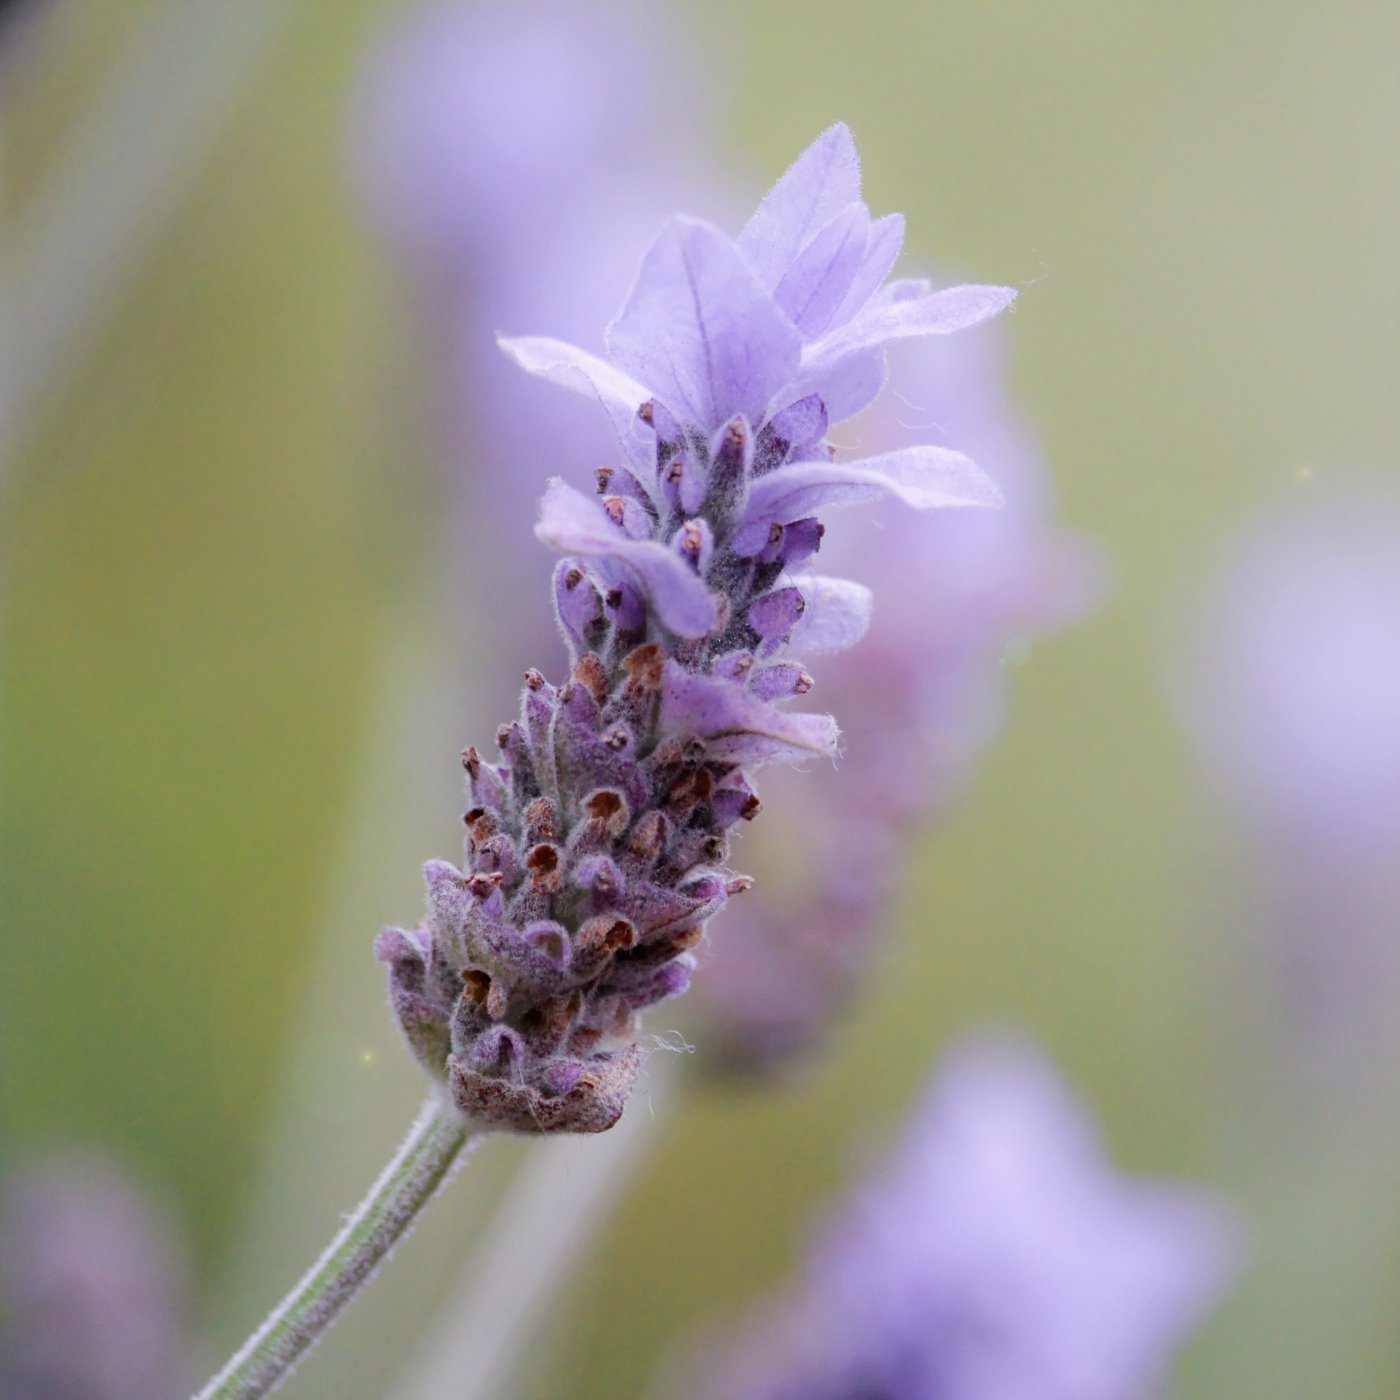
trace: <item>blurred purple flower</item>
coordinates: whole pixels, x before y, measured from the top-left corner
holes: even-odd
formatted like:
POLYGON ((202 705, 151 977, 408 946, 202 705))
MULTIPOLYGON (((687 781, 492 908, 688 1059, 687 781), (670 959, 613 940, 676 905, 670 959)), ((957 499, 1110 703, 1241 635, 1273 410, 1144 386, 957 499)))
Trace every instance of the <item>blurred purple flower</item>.
POLYGON ((188 1392, 189 1372, 184 1329, 184 1272, 169 1221, 119 1170, 95 1156, 51 1156, 10 1174, 0 1195, 0 1393, 8 1400, 172 1400, 188 1392))
POLYGON ((554 607, 574 668, 558 688, 529 671, 518 720, 499 731, 500 764, 464 753, 472 797, 464 869, 429 863, 429 920, 415 931, 384 930, 377 951, 390 966, 393 1003, 413 1050, 433 1075, 446 1075, 464 1113, 525 1131, 602 1131, 618 1118, 638 1069, 638 1013, 686 989, 705 922, 747 883, 727 873, 728 829, 757 813, 753 769, 835 753, 837 732, 831 717, 780 708, 813 684, 790 651, 841 651, 861 638, 871 610, 864 586, 798 571, 818 550, 825 530, 816 512, 888 496, 916 508, 997 504, 999 493, 966 456, 926 442, 837 463, 826 433, 875 399, 885 379, 884 343, 975 326, 1011 302, 1010 289, 966 285, 935 293, 926 283, 884 283, 903 233, 899 219, 871 220, 860 198, 859 161, 848 129, 827 130, 776 183, 736 241, 704 221, 677 216, 661 228, 607 337, 605 357, 541 335, 501 341, 522 368, 598 401, 614 427, 624 465, 597 471, 594 495, 552 477, 535 533, 566 557, 555 569, 554 607))
POLYGON ((1335 487, 1307 486, 1296 499, 1265 514, 1232 545, 1188 649, 1176 690, 1187 725, 1253 850, 1245 864, 1261 906, 1257 914, 1281 975, 1282 990, 1310 1049, 1356 1062, 1375 1050, 1369 1033, 1390 1022, 1400 971, 1400 658, 1400 499, 1391 488, 1355 484, 1335 487))
MULTIPOLYGON (((364 85, 353 147, 362 185, 391 241, 420 269, 430 263, 445 282, 471 281, 477 293, 510 306, 518 296, 532 294, 538 307, 572 319, 581 335, 597 331, 593 318, 570 310, 601 295, 577 289, 578 276, 565 281, 561 265, 599 275, 588 253, 618 237, 639 256, 649 236, 627 226, 669 212, 656 192, 681 186, 687 167, 701 165, 695 138, 707 129, 706 106, 695 92, 669 82, 663 66, 653 62, 659 44, 676 38, 654 5, 613 0, 583 8, 563 0, 535 0, 526 8, 501 0, 436 0, 416 6, 377 51, 364 85), (683 174, 638 168, 669 152, 683 174), (512 269, 510 299, 496 286, 492 272, 512 269), (564 308, 554 306, 554 292, 572 289, 564 308), (577 216, 584 208, 595 212, 582 229, 577 216)), ((623 252, 621 296, 639 260, 623 252)))
POLYGON ((1045 1060, 1024 1046, 978 1043, 955 1052, 916 1109, 901 1146, 881 1178, 857 1190, 819 1236, 798 1291, 760 1317, 725 1359, 704 1365, 699 1393, 735 1400, 1137 1400, 1159 1393, 1175 1350, 1218 1299, 1234 1268, 1234 1230, 1225 1209, 1202 1192, 1122 1177, 1106 1161, 1093 1123, 1045 1060))
POLYGON ((824 551, 824 561, 850 562, 881 600, 860 651, 832 659, 823 671, 821 695, 844 719, 840 772, 817 772, 798 786, 779 773, 765 784, 766 823, 750 837, 750 859, 775 874, 712 932, 698 995, 712 1047, 732 1069, 768 1069, 829 1029, 833 1012, 858 988, 906 865, 908 837, 956 796, 975 757, 1000 729, 1005 703, 1005 651, 1082 613, 1097 596, 1097 551, 1051 524, 1048 474, 1007 392, 1000 328, 986 327, 954 342, 931 339, 903 350, 903 405, 880 404, 852 426, 861 451, 895 449, 917 431, 898 420, 910 417, 969 450, 1002 487, 1006 505, 996 512, 912 513, 881 506, 851 522, 824 551))

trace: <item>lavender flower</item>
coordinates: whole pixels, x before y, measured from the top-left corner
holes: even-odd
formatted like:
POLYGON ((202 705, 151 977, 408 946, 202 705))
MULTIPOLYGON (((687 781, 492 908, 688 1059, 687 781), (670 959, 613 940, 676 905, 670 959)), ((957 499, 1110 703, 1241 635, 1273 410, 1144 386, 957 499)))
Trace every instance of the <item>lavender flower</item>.
POLYGON ((72 1155, 51 1156, 10 1174, 0 1201, 0 1393, 8 1400, 171 1400, 188 1391, 182 1305, 183 1270, 168 1221, 123 1173, 98 1157, 72 1155))
POLYGON ((883 599, 860 651, 833 658, 823 674, 824 695, 845 718, 841 771, 818 773, 796 785, 781 773, 765 787, 766 824, 756 834, 756 864, 785 872, 744 900, 712 936, 699 989, 709 1048, 735 1070, 770 1070, 817 1038, 858 986, 905 869, 907 839, 917 824, 944 810, 980 750, 996 733, 1004 710, 1004 651, 1036 631, 1061 625, 1087 608, 1097 591, 1096 556, 1087 544, 1050 524, 1044 464, 1006 394, 1002 339, 990 325, 957 342, 931 339, 903 348, 902 406, 876 405, 850 429, 865 451, 896 449, 912 436, 897 417, 913 413, 965 447, 995 476, 1007 499, 1001 511, 916 514, 879 505, 834 539, 834 558, 860 572, 883 599))
POLYGON ((868 405, 883 388, 887 341, 958 330, 990 317, 1013 300, 1009 289, 967 286, 934 293, 925 282, 884 282, 903 238, 898 215, 872 221, 859 196, 859 165, 849 131, 838 124, 818 139, 773 188, 735 241, 707 222, 676 217, 658 235, 606 340, 606 357, 542 336, 502 341, 507 353, 527 370, 599 400, 617 432, 623 464, 599 471, 594 496, 553 478, 542 502, 537 536, 566 556, 554 573, 555 610, 574 665, 561 686, 529 671, 518 719, 499 730, 500 763, 465 751, 471 796, 464 867, 428 864, 428 921, 414 930, 385 929, 378 940, 399 1021, 425 1068, 449 1080, 457 1107, 473 1118, 526 1131, 602 1131, 618 1118, 639 1066, 638 1014, 686 988, 705 921, 748 882, 727 872, 729 829, 758 812, 753 769, 835 753, 838 733, 831 717, 783 708, 813 684, 794 652, 838 650, 858 640, 870 616, 870 594, 863 586, 806 572, 825 532, 816 511, 890 495, 916 508, 995 503, 998 493, 965 456, 927 443, 837 463, 826 432, 868 405))
POLYGON ((1329 488, 1311 484, 1289 505, 1268 511, 1233 543, 1193 637, 1190 661, 1178 689, 1185 719, 1251 850, 1241 866, 1252 873, 1264 955, 1294 1025, 1317 1068, 1350 1068, 1376 1059, 1375 1034, 1393 1021, 1391 1014, 1400 977, 1400 862, 1400 534, 1400 500, 1392 490, 1359 484, 1329 488))
MULTIPOLYGON (((588 9, 541 0, 534 6, 435 4, 419 9, 372 67, 358 145, 365 182, 380 223, 419 281, 435 336, 434 363, 449 365, 453 391, 444 395, 464 506, 454 537, 472 588, 494 579, 495 650, 525 667, 553 646, 524 604, 536 557, 500 545, 534 502, 536 487, 518 465, 537 441, 558 437, 558 460, 571 472, 603 459, 604 447, 573 415, 574 408, 487 355, 485 328, 538 313, 581 335, 598 322, 643 249, 629 247, 628 228, 658 220, 680 180, 724 205, 695 136, 704 121, 645 56, 698 38, 657 32, 659 10, 604 4, 588 9)), ((934 337, 901 345, 903 402, 884 397, 841 434, 867 451, 894 449, 914 439, 898 423, 912 411, 985 465, 1008 497, 1003 511, 911 513, 896 506, 854 519, 825 550, 878 590, 893 581, 858 657, 832 657, 821 682, 844 723, 841 771, 765 783, 766 831, 801 835, 749 846, 766 880, 701 955, 705 1047, 729 1064, 758 1069, 807 1045, 854 989, 899 880, 906 836, 915 823, 944 807, 1000 720, 1006 645, 1082 611, 1092 591, 1087 547, 1049 528, 1044 467, 1006 396, 1001 341, 989 326, 964 343, 934 337)))
POLYGON ((731 1400, 1137 1400, 1158 1392, 1174 1349, 1217 1299, 1232 1269, 1232 1230, 1221 1206, 1197 1191, 1121 1178, 1105 1161, 1093 1124, 1044 1059, 1024 1047, 978 1045, 956 1051, 917 1108, 900 1149, 880 1179, 859 1189, 819 1237, 800 1289, 766 1316, 719 1364, 708 1363, 700 1394, 731 1400))

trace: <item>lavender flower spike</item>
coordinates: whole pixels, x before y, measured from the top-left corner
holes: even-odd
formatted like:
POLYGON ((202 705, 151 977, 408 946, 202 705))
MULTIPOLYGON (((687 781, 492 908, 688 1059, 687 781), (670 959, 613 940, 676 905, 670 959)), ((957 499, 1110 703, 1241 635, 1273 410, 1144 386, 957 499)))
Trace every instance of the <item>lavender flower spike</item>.
POLYGON ((835 720, 783 707, 813 681, 789 655, 793 641, 829 651, 855 642, 869 619, 870 595, 859 585, 793 572, 819 550, 825 508, 889 495, 914 507, 996 504, 998 491, 962 454, 926 444, 837 464, 826 432, 880 392, 886 340, 955 330, 991 316, 1014 298, 1006 288, 960 288, 933 294, 923 283, 883 283, 903 236, 899 219, 872 220, 859 197, 859 164, 848 129, 833 126, 780 179, 736 242, 709 223, 676 217, 660 231, 608 336, 606 357, 542 336, 501 342, 522 367, 599 399, 617 429, 624 464, 598 472, 594 495, 552 479, 542 504, 537 536, 566 556, 555 571, 555 608, 573 660, 563 685, 528 671, 518 719, 499 730, 500 762, 465 751, 471 796, 464 866, 428 864, 428 920, 414 931, 385 929, 376 950, 389 965, 392 1003, 411 1046, 432 1076, 448 1081, 456 1106, 475 1122, 531 1132, 601 1132, 618 1119, 639 1067, 638 1014, 685 989, 706 920, 749 882, 727 870, 729 828, 759 810, 751 772, 763 765, 836 753, 835 720))
POLYGON ((895 1159, 882 1178, 858 1190, 819 1240, 800 1291, 773 1310, 718 1363, 707 1354, 699 1394, 730 1400, 1133 1400, 1159 1394, 1173 1352, 1219 1296, 1235 1265, 1234 1229, 1223 1207, 1202 1192, 1122 1178, 1105 1162, 1094 1126, 1045 1060, 1021 1045, 968 1045, 955 1053, 920 1104, 895 1159))

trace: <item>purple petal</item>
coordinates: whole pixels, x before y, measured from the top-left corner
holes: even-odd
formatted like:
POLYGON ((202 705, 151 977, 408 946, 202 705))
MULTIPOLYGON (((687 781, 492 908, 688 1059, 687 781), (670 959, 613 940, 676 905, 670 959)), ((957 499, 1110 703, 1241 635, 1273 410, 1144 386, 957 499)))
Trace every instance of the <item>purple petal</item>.
POLYGON ((863 260, 848 292, 831 320, 830 325, 840 326, 852 319, 875 295, 894 264, 902 247, 905 230, 905 220, 902 214, 895 213, 881 218, 870 226, 863 260))
POLYGON ((708 521, 701 517, 685 521, 671 540, 671 548, 690 563, 691 567, 701 574, 706 571, 714 549, 713 531, 708 521))
POLYGON ((885 386, 887 369, 885 353, 881 347, 873 346, 833 355, 819 355, 803 366, 797 377, 777 398, 779 403, 814 395, 820 399, 826 408, 829 424, 837 424, 854 417, 877 398, 885 386))
POLYGON ((815 575, 799 580, 807 606, 792 633, 792 647, 804 652, 831 653, 845 650, 860 641, 869 627, 873 605, 873 596, 869 588, 851 580, 815 575))
POLYGON ((806 517, 787 524, 781 547, 784 560, 788 566, 794 566, 803 562, 819 550, 824 531, 821 522, 813 517, 806 517))
POLYGON ((715 600, 687 561, 660 542, 630 540, 620 534, 599 502, 573 489, 558 478, 552 478, 543 499, 535 534, 545 543, 565 554, 614 559, 626 564, 638 575, 661 622, 683 638, 705 636, 715 622, 715 600))
POLYGON ((635 498, 613 495, 602 498, 602 503, 609 516, 627 538, 635 540, 652 539, 653 517, 635 498))
POLYGON ((663 731, 671 733, 693 733, 706 740, 711 755, 720 762, 798 762, 810 756, 834 754, 839 733, 831 716, 780 711, 747 691, 742 684, 730 680, 687 672, 673 661, 668 661, 662 695, 660 722, 663 731))
POLYGON ((731 540, 731 548, 736 556, 744 559, 757 557, 770 547, 776 520, 771 516, 756 516, 748 519, 736 530, 731 540))
POLYGON ((737 240, 739 248, 766 289, 775 288, 794 259, 818 231, 847 206, 860 198, 860 165, 853 138, 845 123, 837 123, 824 132, 792 165, 766 195, 737 240))
POLYGON ((780 308, 785 311, 806 338, 814 338, 826 330, 851 288, 865 258, 870 222, 866 207, 859 202, 849 206, 828 223, 796 258, 784 275, 773 295, 780 308))
POLYGON ((748 682, 749 689, 761 699, 768 701, 780 700, 807 693, 813 685, 813 679, 803 667, 793 662, 780 662, 759 669, 753 672, 748 682))
POLYGON ((761 639, 785 638, 791 634, 803 613, 806 603, 801 590, 791 585, 763 595, 753 601, 747 610, 747 621, 761 639))
POLYGON ((613 403, 632 416, 649 396, 647 389, 601 358, 571 344, 551 337, 535 336, 510 337, 498 336, 497 343, 507 356, 527 372, 586 395, 595 394, 606 402, 613 403))
POLYGON ((795 374, 800 359, 801 337, 762 289, 732 241, 710 224, 688 219, 672 219, 651 246, 626 305, 606 333, 609 354, 623 370, 649 385, 663 403, 693 426, 711 433, 738 414, 758 423, 772 395, 795 374))
POLYGON ((603 622, 601 601, 596 590, 582 570, 564 560, 555 569, 554 582, 556 613, 559 623, 578 651, 586 651, 592 649, 588 634, 603 622))
POLYGON ((997 314, 1011 304, 1017 294, 1013 288, 980 285, 964 285, 905 300, 886 301, 882 299, 862 312, 848 324, 820 341, 811 358, 824 360, 845 355, 858 348, 883 344, 893 339, 932 334, 946 334, 974 326, 997 314))
POLYGON ((654 448, 644 439, 636 416, 639 406, 651 396, 649 391, 607 361, 567 342, 544 336, 498 337, 497 343, 510 359, 527 372, 586 396, 595 397, 609 415, 620 442, 631 461, 649 469, 654 468, 654 448))
POLYGON ((723 888, 716 896, 696 898, 691 892, 645 880, 630 883, 619 905, 619 911, 638 929, 640 941, 644 944, 654 943, 667 935, 683 931, 709 917, 723 902, 723 888))
POLYGON ((799 375, 784 390, 778 401, 788 401, 813 393, 821 395, 832 423, 844 421, 871 403, 883 387, 885 370, 881 347, 890 340, 934 334, 946 334, 975 325, 1002 311, 1017 295, 1014 289, 970 284, 929 293, 923 279, 908 279, 886 285, 854 319, 829 333, 807 347, 799 375))
POLYGON ((918 509, 960 506, 996 506, 1003 500, 998 489, 967 456, 952 450, 924 444, 850 462, 805 462, 779 468, 755 480, 751 488, 746 514, 751 518, 769 514, 784 523, 809 515, 821 505, 856 503, 887 493, 918 509))
POLYGON ((819 442, 825 437, 828 425, 828 414, 822 398, 814 393, 799 399, 774 415, 769 426, 775 439, 788 446, 804 446, 810 443, 819 442))
POLYGON ((933 293, 933 283, 929 278, 923 277, 895 279, 883 285, 871 297, 871 306, 882 306, 917 299, 933 293))

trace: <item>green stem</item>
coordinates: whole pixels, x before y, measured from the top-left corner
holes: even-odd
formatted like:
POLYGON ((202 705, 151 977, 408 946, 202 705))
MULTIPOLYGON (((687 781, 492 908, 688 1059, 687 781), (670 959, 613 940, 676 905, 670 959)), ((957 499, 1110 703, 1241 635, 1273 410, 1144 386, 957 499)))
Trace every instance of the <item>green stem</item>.
POLYGON ((453 1166, 474 1128, 436 1093, 429 1097, 401 1148, 318 1261, 219 1373, 199 1393, 195 1400, 256 1400, 276 1390, 371 1277, 397 1242, 408 1233, 420 1212, 452 1175, 453 1166))

